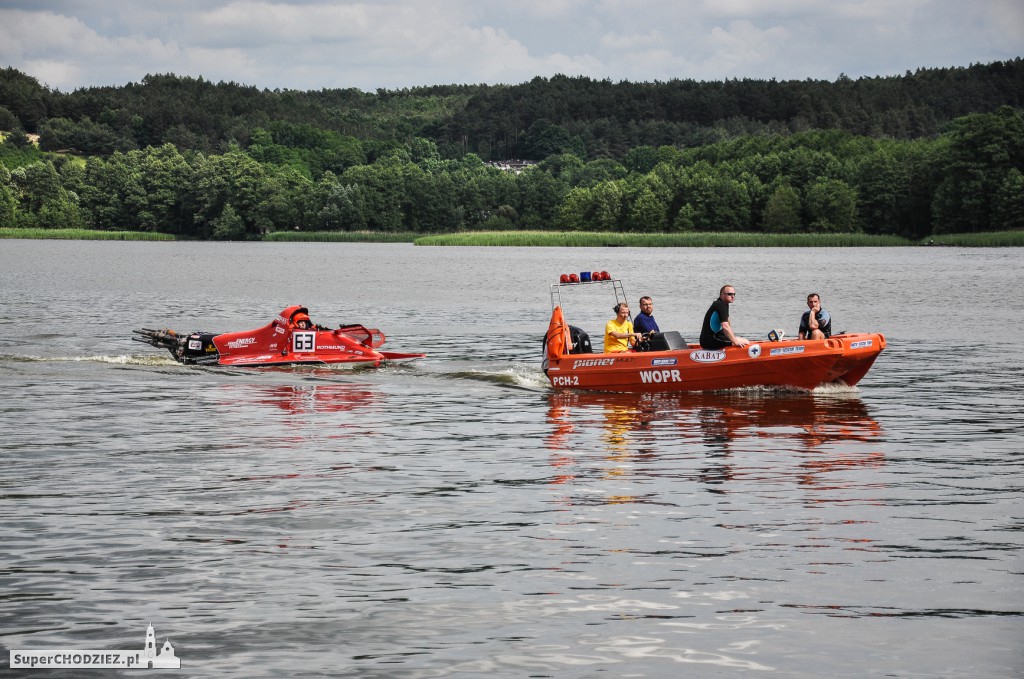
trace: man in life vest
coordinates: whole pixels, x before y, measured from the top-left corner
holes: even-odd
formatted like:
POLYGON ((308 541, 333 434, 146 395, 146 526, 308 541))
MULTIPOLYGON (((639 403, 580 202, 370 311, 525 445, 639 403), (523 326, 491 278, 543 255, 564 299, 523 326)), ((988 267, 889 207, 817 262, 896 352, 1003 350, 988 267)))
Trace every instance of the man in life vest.
POLYGON ((821 307, 820 296, 816 293, 812 293, 807 296, 807 305, 809 310, 802 315, 799 327, 799 339, 825 339, 831 337, 831 321, 830 314, 821 307))

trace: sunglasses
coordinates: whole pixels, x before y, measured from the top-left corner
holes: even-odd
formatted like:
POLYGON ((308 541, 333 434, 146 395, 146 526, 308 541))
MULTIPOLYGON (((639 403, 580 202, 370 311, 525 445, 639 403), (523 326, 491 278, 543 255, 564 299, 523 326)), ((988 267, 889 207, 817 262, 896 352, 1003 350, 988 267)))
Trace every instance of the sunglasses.
POLYGON ((736 296, 736 292, 725 292, 727 293, 723 293, 727 296, 736 296))

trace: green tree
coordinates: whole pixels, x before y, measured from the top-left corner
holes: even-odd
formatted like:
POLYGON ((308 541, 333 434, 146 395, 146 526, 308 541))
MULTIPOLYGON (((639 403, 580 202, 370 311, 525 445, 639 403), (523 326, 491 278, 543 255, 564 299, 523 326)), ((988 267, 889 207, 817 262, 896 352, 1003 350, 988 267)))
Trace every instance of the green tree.
POLYGON ((137 227, 142 230, 174 234, 186 234, 191 218, 187 198, 194 176, 194 169, 172 144, 165 144, 159 147, 148 147, 141 151, 130 152, 127 156, 138 168, 140 184, 145 198, 139 201, 139 207, 137 227))
POLYGON ((793 233, 802 231, 803 227, 801 219, 801 200, 798 192, 788 184, 781 184, 773 192, 766 205, 763 217, 764 231, 771 233, 793 233))
POLYGON ((8 228, 16 226, 16 218, 18 203, 18 198, 16 194, 16 188, 13 184, 10 171, 4 165, 0 164, 0 228, 8 228))
POLYGON ((697 216, 696 211, 691 204, 685 202, 676 212, 673 216, 670 228, 670 232, 693 232, 696 228, 697 216))
POLYGON ((17 130, 21 130, 21 126, 20 122, 14 114, 5 106, 0 105, 0 131, 5 131, 9 132, 17 130))
POLYGON ((565 181, 540 168, 532 168, 518 175, 516 182, 520 193, 519 210, 521 226, 528 229, 550 229, 556 221, 556 213, 561 214, 560 205, 569 189, 565 181))
POLYGON ((359 187, 365 199, 366 226, 371 230, 382 231, 403 231, 404 215, 404 203, 407 198, 402 170, 404 163, 399 159, 395 158, 390 160, 384 159, 373 164, 353 167, 345 171, 341 178, 342 183, 359 187))
POLYGON ((603 182, 593 187, 591 191, 592 202, 588 216, 593 230, 612 232, 620 230, 623 222, 625 210, 625 182, 621 180, 603 182))
POLYGON ((580 186, 593 187, 603 183, 619 180, 626 177, 627 171, 622 165, 615 161, 607 158, 602 158, 587 163, 573 174, 572 183, 580 186))
POLYGON ((1010 169, 1024 170, 1024 112, 1005 106, 993 114, 973 114, 954 120, 949 136, 948 154, 944 170, 945 178, 934 194, 933 210, 936 233, 975 232, 989 230, 996 219, 995 199, 1010 169))
POLYGON ((225 210, 225 206, 230 203, 233 211, 242 221, 247 235, 252 236, 271 230, 275 227, 267 207, 268 187, 266 169, 251 158, 236 148, 221 156, 205 156, 197 159, 189 203, 194 206, 193 220, 202 237, 211 237, 225 210))
POLYGON ((910 193, 909 178, 905 170, 888 151, 880 150, 863 158, 857 170, 858 216, 863 231, 874 234, 891 233, 905 227, 904 220, 905 208, 910 193))
POLYGON ((748 190, 741 182, 726 176, 719 176, 709 164, 702 163, 684 173, 683 181, 680 187, 685 203, 689 203, 693 208, 694 228, 699 231, 741 231, 750 229, 751 219, 751 202, 748 190))
POLYGON ((330 172, 326 172, 311 194, 312 228, 316 230, 341 231, 355 231, 365 229, 367 224, 366 201, 362 188, 358 185, 344 185, 330 172))
POLYGON ((856 232, 856 192, 843 181, 821 177, 809 185, 806 191, 805 204, 810 222, 810 231, 815 232, 856 232))
POLYGON ((582 140, 577 136, 573 135, 561 125, 554 124, 547 120, 540 119, 533 123, 527 131, 524 139, 521 144, 522 156, 529 159, 542 159, 553 155, 569 153, 582 158, 586 158, 586 152, 582 140))
POLYGON ((140 214, 146 212, 147 196, 142 181, 142 174, 137 162, 137 156, 130 156, 117 152, 107 160, 95 157, 89 159, 86 164, 81 200, 92 227, 101 230, 119 230, 140 228, 140 214))
POLYGON ((568 191, 564 199, 558 206, 555 221, 556 226, 560 229, 571 231, 584 231, 589 230, 588 215, 592 203, 591 188, 577 187, 568 191))
POLYGON ((996 197, 995 219, 992 228, 999 230, 1007 230, 1024 229, 1024 173, 1014 167, 1008 172, 996 197))
POLYGON ((659 162, 659 157, 658 150, 650 146, 638 146, 630 149, 627 153, 622 164, 629 172, 645 174, 651 171, 659 162))
POLYGON ((245 238, 246 232, 246 227, 243 220, 234 209, 230 203, 226 203, 223 208, 220 215, 212 221, 212 231, 211 235, 214 240, 240 240, 245 238))
POLYGON ((625 222, 626 227, 631 231, 638 232, 665 232, 667 228, 668 217, 667 213, 668 207, 664 200, 660 198, 650 186, 644 186, 634 196, 630 204, 625 222))
POLYGON ((46 204, 59 201, 63 198, 63 189, 59 175, 51 161, 43 160, 23 167, 17 168, 11 172, 11 180, 19 197, 21 211, 27 213, 38 213, 46 204))

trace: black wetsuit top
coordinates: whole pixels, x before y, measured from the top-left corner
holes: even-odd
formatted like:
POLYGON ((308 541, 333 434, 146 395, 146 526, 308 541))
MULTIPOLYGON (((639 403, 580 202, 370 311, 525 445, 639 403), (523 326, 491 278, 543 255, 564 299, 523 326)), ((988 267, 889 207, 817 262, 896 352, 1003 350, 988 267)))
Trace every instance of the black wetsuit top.
POLYGON ((732 344, 722 330, 722 323, 729 321, 729 303, 719 298, 712 303, 705 316, 702 326, 700 337, 700 344, 703 348, 712 350, 727 347, 732 344))

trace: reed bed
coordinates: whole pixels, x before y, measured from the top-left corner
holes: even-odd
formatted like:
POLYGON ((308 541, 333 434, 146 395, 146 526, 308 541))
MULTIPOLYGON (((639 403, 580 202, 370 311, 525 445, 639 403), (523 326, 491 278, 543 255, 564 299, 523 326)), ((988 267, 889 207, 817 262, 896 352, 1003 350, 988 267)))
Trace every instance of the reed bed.
MULTIPOLYGON (((1024 247, 1024 230, 1013 231, 934 235, 916 241, 892 235, 844 234, 767 234, 750 232, 650 234, 594 232, 505 231, 452 233, 425 236, 415 232, 306 232, 282 231, 266 234, 263 240, 270 242, 346 242, 411 243, 427 246, 596 247, 879 247, 920 245, 970 247, 1024 247)), ((125 241, 172 241, 177 239, 171 234, 131 231, 106 231, 83 229, 0 228, 0 239, 120 240, 125 241)))
POLYGON ((133 241, 174 241, 175 237, 169 234, 150 232, 124 231, 106 231, 82 229, 11 228, 0 228, 0 239, 53 239, 76 240, 110 240, 133 241))
POLYGON ((945 246, 976 247, 1024 247, 1024 230, 992 232, 984 232, 968 234, 947 234, 928 237, 921 240, 922 244, 945 246))
POLYGON ((415 240, 415 245, 434 246, 521 246, 558 247, 839 247, 900 246, 912 245, 912 241, 896 236, 857 234, 767 234, 742 232, 720 233, 703 232, 697 233, 657 234, 578 232, 497 231, 493 232, 472 232, 421 237, 415 240))
POLYGON ((412 243, 423 234, 409 232, 382 232, 360 231, 349 232, 339 231, 323 231, 313 232, 291 231, 278 231, 266 234, 263 240, 274 242, 372 242, 395 243, 412 243))

